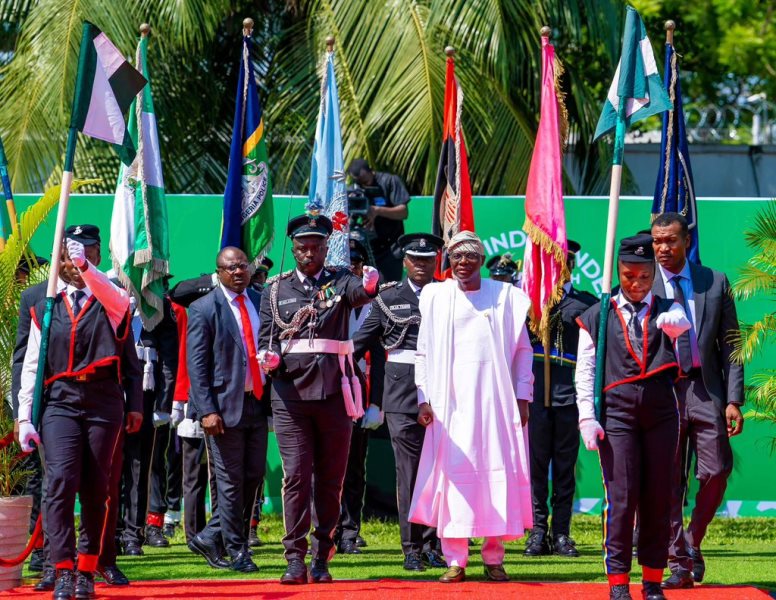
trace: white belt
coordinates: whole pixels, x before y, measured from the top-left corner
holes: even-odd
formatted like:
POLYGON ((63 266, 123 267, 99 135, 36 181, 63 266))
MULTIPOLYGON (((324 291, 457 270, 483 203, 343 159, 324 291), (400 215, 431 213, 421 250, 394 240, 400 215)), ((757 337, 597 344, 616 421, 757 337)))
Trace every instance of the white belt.
POLYGON ((353 357, 354 346, 352 340, 347 341, 313 338, 315 339, 304 338, 302 339, 293 339, 281 342, 282 354, 313 354, 320 353, 337 355, 341 374, 341 386, 346 412, 354 421, 364 415, 363 402, 360 382, 355 373, 353 357), (346 364, 350 365, 351 376, 347 377, 346 364))
POLYGON ((387 361, 390 363, 415 364, 416 352, 415 350, 407 349, 395 349, 388 352, 387 361))
POLYGON ((281 342, 282 354, 313 353, 321 353, 343 355, 348 355, 354 352, 353 340, 342 341, 338 340, 313 338, 315 339, 303 338, 305 339, 293 339, 281 342))
POLYGON ((138 359, 146 362, 153 361, 157 361, 158 355, 156 349, 151 347, 138 345, 136 348, 136 352, 138 359))

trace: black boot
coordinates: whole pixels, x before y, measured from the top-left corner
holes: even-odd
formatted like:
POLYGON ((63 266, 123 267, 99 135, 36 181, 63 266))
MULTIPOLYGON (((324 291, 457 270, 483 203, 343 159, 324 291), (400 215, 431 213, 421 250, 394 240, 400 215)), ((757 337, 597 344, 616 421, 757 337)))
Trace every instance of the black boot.
POLYGON ((666 596, 664 595, 663 591, 659 582, 643 582, 642 594, 643 600, 666 600, 666 596))
POLYGON ((313 583, 331 583, 333 580, 328 568, 328 562, 324 559, 313 559, 311 565, 310 578, 313 583))
POLYGON ((76 572, 75 597, 78 600, 89 600, 95 598, 94 583, 94 576, 92 572, 79 571, 76 572))
POLYGON ((580 552, 576 549, 574 540, 567 535, 562 534, 554 535, 553 546, 554 554, 565 557, 578 557, 580 552))
POLYGON ((629 590, 629 584, 618 584, 610 586, 610 600, 632 600, 629 590))
POLYGON ((35 591, 50 591, 54 590, 55 586, 56 576, 56 570, 52 567, 44 567, 43 573, 41 579, 36 583, 34 587, 35 591))
POLYGON ((526 556, 532 557, 551 554, 552 552, 547 534, 544 530, 538 529, 533 530, 526 543, 526 547, 523 554, 526 556))
POLYGON ((158 548, 165 547, 169 547, 169 542, 163 533, 161 527, 150 525, 146 525, 146 539, 145 544, 149 546, 158 548))
POLYGON ((72 570, 68 569, 56 569, 56 578, 54 586, 54 590, 52 596, 52 600, 72 600, 75 596, 75 576, 72 570))

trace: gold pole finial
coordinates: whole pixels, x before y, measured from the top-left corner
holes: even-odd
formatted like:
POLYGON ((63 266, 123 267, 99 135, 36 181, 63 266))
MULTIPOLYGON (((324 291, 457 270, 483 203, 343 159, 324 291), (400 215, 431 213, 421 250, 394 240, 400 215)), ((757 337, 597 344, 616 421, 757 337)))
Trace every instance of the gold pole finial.
POLYGON ((664 28, 666 32, 666 43, 673 45, 674 37, 674 32, 676 28, 676 23, 672 20, 667 20, 664 25, 664 28))
POLYGON ((327 51, 329 52, 333 52, 334 48, 335 41, 335 37, 331 35, 326 37, 325 42, 327 47, 327 51))
POLYGON ((140 25, 139 30, 142 37, 146 37, 150 35, 151 31, 151 27, 148 23, 144 23, 140 25))
POLYGON ((543 26, 540 31, 540 36, 543 37, 551 38, 552 36, 552 31, 550 27, 548 26, 543 26))
POLYGON ((243 35, 246 37, 250 37, 254 26, 254 22, 252 18, 248 17, 243 20, 243 35))
POLYGON ((448 57, 453 58, 456 52, 456 51, 454 47, 452 46, 447 46, 445 49, 445 53, 448 57))

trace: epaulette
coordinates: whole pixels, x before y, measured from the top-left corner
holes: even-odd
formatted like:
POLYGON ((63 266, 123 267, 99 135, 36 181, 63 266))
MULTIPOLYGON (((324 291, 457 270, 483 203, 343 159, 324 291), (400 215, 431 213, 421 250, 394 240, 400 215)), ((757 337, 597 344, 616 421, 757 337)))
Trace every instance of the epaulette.
POLYGON ((387 282, 380 285, 379 288, 379 292, 383 292, 385 290, 389 289, 398 285, 400 285, 400 281, 390 281, 392 282, 387 282))
POLYGON ((279 273, 271 277, 267 280, 266 284, 271 284, 282 279, 288 278, 293 274, 294 270, 292 269, 283 273, 279 273))

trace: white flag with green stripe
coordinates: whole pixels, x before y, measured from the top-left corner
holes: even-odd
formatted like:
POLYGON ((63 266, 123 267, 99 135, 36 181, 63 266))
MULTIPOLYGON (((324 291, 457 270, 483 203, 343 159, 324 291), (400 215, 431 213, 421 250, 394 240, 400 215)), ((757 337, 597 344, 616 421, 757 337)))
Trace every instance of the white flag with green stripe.
MULTIPOLYGON (((169 245, 167 213, 156 119, 149 83, 135 99, 130 108, 128 135, 138 152, 129 166, 121 164, 115 196, 111 226, 110 248, 114 267, 121 282, 136 300, 142 322, 147 330, 153 329, 163 317, 164 278, 169 274, 169 245)), ((140 72, 150 81, 146 59, 147 37, 142 37, 137 47, 136 64, 140 72)))
POLYGON ((626 18, 621 56, 596 129, 594 140, 615 128, 620 103, 625 101, 625 119, 626 127, 649 116, 672 109, 672 104, 660 77, 652 48, 642 20, 638 12, 631 7, 627 7, 626 18))

